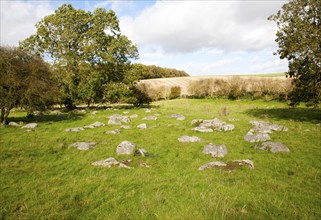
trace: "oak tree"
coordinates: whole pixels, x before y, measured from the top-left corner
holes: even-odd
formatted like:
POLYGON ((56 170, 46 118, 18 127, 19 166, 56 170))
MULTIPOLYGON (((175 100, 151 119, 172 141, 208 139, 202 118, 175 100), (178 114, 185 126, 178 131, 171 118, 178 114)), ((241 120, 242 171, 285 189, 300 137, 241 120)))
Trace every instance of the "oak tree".
POLYGON ((51 59, 56 75, 59 80, 61 90, 64 94, 62 102, 69 108, 72 108, 77 100, 85 101, 88 103, 97 99, 102 98, 102 94, 103 85, 109 82, 121 82, 124 77, 125 71, 131 60, 138 58, 138 50, 127 37, 121 34, 118 19, 114 11, 101 8, 97 9, 93 12, 81 10, 77 10, 71 5, 64 4, 57 9, 54 14, 48 15, 36 24, 37 32, 20 43, 20 47, 51 59))
POLYGON ((279 48, 277 52, 282 60, 287 58, 289 69, 286 75, 293 78, 294 88, 290 96, 291 105, 295 106, 301 101, 306 102, 308 106, 317 106, 321 100, 321 0, 292 0, 282 6, 282 9, 278 11, 276 15, 269 16, 269 19, 275 21, 278 27, 276 42, 278 43, 279 48))

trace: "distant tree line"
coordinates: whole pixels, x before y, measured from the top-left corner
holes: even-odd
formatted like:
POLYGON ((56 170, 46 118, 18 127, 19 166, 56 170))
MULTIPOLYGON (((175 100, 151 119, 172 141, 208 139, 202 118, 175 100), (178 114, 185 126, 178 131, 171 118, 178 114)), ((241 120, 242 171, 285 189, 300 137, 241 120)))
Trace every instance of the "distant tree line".
POLYGON ((180 77, 187 77, 190 75, 185 72, 185 71, 173 69, 171 68, 163 68, 158 66, 152 65, 137 64, 133 64, 131 69, 129 73, 130 77, 135 80, 147 79, 160 78, 180 77))

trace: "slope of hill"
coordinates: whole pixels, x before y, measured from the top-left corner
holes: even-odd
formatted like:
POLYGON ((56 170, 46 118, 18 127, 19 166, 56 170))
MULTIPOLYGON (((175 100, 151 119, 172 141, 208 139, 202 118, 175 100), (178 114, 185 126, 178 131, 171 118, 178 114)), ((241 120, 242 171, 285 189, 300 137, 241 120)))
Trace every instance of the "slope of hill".
POLYGON ((250 87, 253 82, 269 83, 274 83, 283 82, 290 85, 290 79, 288 79, 283 76, 274 76, 270 77, 262 76, 192 76, 190 77, 175 77, 171 78, 151 79, 142 80, 138 83, 142 84, 151 89, 158 90, 163 90, 168 92, 173 87, 180 87, 181 92, 181 96, 193 96, 193 90, 191 87, 199 85, 206 83, 212 85, 207 85, 207 87, 215 87, 215 81, 225 82, 228 84, 237 83, 248 84, 242 86, 246 87, 250 87))

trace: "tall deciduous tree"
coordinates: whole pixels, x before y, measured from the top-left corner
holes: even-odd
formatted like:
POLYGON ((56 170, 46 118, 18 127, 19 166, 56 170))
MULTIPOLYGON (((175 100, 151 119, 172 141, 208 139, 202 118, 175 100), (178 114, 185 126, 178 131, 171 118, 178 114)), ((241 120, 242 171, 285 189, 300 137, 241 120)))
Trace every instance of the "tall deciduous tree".
POLYGON ((291 105, 296 105, 301 101, 306 102, 308 106, 310 105, 317 106, 321 100, 321 0, 292 0, 282 6, 282 10, 279 10, 276 15, 270 16, 269 19, 275 21, 278 27, 276 42, 278 43, 279 47, 278 53, 281 59, 287 59, 289 62, 289 70, 286 75, 294 78, 294 89, 290 97, 291 101, 291 105))
POLYGON ((5 124, 8 116, 11 110, 16 107, 21 107, 30 112, 34 110, 43 110, 50 106, 54 102, 56 91, 57 91, 48 66, 41 57, 24 52, 17 48, 0 47, 0 124, 5 124))
POLYGON ((120 33, 119 22, 116 15, 113 10, 107 11, 101 8, 96 9, 93 13, 75 9, 72 5, 68 5, 64 4, 57 9, 54 14, 49 15, 43 18, 36 26, 37 30, 36 34, 31 36, 20 43, 20 47, 45 56, 49 56, 53 60, 55 72, 60 80, 60 86, 64 94, 64 103, 67 107, 72 108, 76 100, 81 99, 89 103, 99 96, 101 92, 97 85, 102 85, 111 81, 122 81, 126 67, 130 63, 130 59, 134 59, 138 57, 138 53, 137 49, 128 38, 120 33), (91 85, 84 85, 87 83, 91 85))

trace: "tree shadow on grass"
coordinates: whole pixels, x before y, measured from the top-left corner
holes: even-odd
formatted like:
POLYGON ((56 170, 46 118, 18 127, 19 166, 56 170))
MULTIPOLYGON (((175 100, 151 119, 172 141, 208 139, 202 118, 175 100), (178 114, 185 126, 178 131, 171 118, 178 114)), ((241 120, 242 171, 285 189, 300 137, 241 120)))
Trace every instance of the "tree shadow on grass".
POLYGON ((37 116, 31 116, 25 115, 27 116, 13 117, 8 117, 7 122, 7 123, 12 122, 22 122, 26 123, 35 122, 56 122, 70 120, 81 120, 84 115, 85 114, 75 113, 63 113, 59 114, 45 114, 37 116))
POLYGON ((90 113, 88 111, 81 113, 83 112, 78 112, 76 111, 87 110, 91 111, 96 110, 116 109, 121 110, 139 109, 150 108, 159 108, 159 106, 153 105, 144 105, 140 107, 136 107, 132 105, 123 104, 121 105, 99 106, 85 107, 81 106, 77 107, 75 111, 68 111, 63 108, 54 108, 54 110, 56 110, 60 112, 61 113, 55 114, 51 114, 31 115, 21 116, 15 117, 9 116, 7 120, 7 124, 10 122, 22 122, 26 123, 35 122, 55 122, 69 120, 80 120, 86 113, 90 113))
POLYGON ((276 109, 253 109, 246 111, 246 114, 259 118, 264 118, 269 117, 267 118, 281 119, 285 119, 299 121, 305 121, 313 123, 320 123, 321 121, 321 109, 303 108, 278 108, 276 109))
MULTIPOLYGON (((131 104, 119 104, 115 103, 117 104, 113 104, 107 105, 103 104, 99 105, 100 104, 94 105, 92 105, 89 107, 85 105, 81 105, 77 106, 76 110, 99 110, 114 109, 123 110, 127 110, 134 109, 132 110, 138 109, 155 108, 159 108, 159 106, 151 104, 144 104, 140 106, 135 106, 131 104)), ((68 111, 63 108, 56 108, 56 110, 60 110, 64 109, 64 111, 68 111)))

